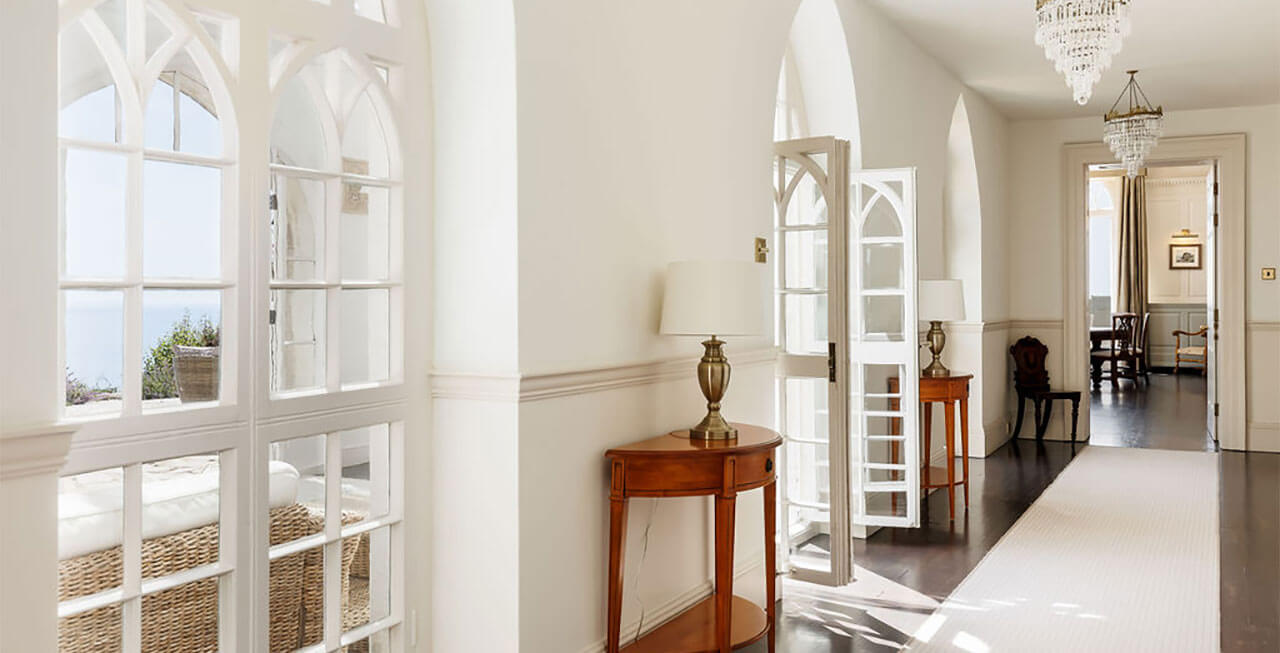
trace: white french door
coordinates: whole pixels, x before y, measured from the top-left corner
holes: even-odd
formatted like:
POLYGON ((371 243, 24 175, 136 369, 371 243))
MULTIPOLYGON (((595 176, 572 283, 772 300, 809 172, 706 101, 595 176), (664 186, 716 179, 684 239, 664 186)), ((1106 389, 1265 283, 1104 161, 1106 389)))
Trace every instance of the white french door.
POLYGON ((779 424, 785 441, 781 508, 784 527, 783 564, 799 579, 831 585, 843 585, 852 579, 849 515, 849 475, 845 404, 847 374, 839 368, 838 337, 845 329, 843 248, 847 209, 848 142, 829 137, 786 141, 775 144, 775 240, 779 252, 775 268, 777 338, 782 352, 777 387, 779 424))
POLYGON ((914 170, 849 172, 847 141, 823 136, 775 143, 776 340, 781 350, 777 388, 778 422, 785 441, 781 510, 786 538, 781 564, 797 579, 838 586, 852 581, 852 524, 918 526, 918 460, 916 412, 897 408, 916 405, 916 385, 914 170))
POLYGON ((918 527, 919 521, 920 486, 919 475, 921 457, 918 442, 918 339, 916 306, 915 169, 861 170, 851 174, 849 236, 849 311, 848 352, 851 382, 848 411, 854 486, 852 522, 866 526, 918 527))

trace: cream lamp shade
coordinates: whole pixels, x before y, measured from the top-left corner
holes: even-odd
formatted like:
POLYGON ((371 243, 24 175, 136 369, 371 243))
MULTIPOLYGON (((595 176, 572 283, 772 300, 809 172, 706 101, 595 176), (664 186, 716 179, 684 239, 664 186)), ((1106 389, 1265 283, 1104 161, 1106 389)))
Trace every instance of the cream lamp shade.
POLYGON ((918 311, 919 317, 922 321, 952 322, 965 320, 965 311, 962 280, 921 280, 918 287, 919 297, 918 311))
POLYGON ((724 336, 729 335, 758 335, 764 333, 768 305, 767 266, 748 261, 689 261, 671 263, 667 269, 660 332, 669 335, 724 336))

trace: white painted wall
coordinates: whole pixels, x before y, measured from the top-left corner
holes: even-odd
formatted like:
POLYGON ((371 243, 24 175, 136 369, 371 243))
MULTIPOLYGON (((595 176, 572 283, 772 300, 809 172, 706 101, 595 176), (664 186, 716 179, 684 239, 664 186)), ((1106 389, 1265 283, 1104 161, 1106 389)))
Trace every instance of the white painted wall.
MULTIPOLYGON (((1246 347, 1250 444, 1269 447, 1280 447, 1280 403, 1274 402, 1274 388, 1280 385, 1280 282, 1261 281, 1259 268, 1280 265, 1280 183, 1280 105, 1250 107, 1166 112, 1166 137, 1227 133, 1246 133, 1248 174, 1246 204, 1248 285, 1246 289, 1247 338, 1246 347)), ((1009 214, 1017 218, 1009 222, 1009 267, 1011 313, 1016 321, 1059 321, 1064 318, 1064 246, 1063 144, 1100 141, 1101 121, 1092 118, 1080 119, 1013 122, 1010 128, 1008 195, 1009 214)), ((1061 356, 1052 356, 1055 345, 1046 340, 1051 349, 1050 374, 1061 379, 1061 356)), ((1025 334, 1011 330, 1010 341, 1025 334)), ((1223 216, 1223 220, 1242 219, 1238 216, 1223 216)))
POLYGON ((1149 302, 1164 304, 1206 304, 1206 270, 1169 269, 1169 244, 1204 243, 1207 220, 1209 190, 1205 168, 1204 175, 1193 177, 1156 177, 1156 167, 1147 178, 1148 264, 1149 302), (1194 241, 1176 241, 1170 237, 1184 228, 1200 236, 1194 241))

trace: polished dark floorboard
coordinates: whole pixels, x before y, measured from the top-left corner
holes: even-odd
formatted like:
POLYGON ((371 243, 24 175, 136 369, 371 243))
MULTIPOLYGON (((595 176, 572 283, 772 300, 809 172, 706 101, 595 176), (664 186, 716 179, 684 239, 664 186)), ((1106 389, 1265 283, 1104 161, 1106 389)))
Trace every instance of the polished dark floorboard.
MULTIPOLYGON (((1082 445, 1022 440, 1006 444, 987 459, 971 459, 973 506, 949 523, 946 492, 933 492, 924 502, 921 529, 883 529, 866 540, 855 540, 855 564, 942 602, 1062 470, 1082 445)), ((1221 453, 1220 569, 1222 649, 1223 653, 1280 652, 1280 454, 1221 453)), ((1091 397, 1092 445, 1210 451, 1217 448, 1206 432, 1206 381, 1198 375, 1152 375, 1152 386, 1139 389, 1124 381, 1118 393, 1106 385, 1091 397)), ((823 622, 791 615, 779 604, 779 652, 885 652, 901 650, 908 637, 864 612, 874 604, 866 600, 823 622)), ((765 653, 766 646, 761 642, 742 650, 752 653, 765 653)))
POLYGON ((1206 379, 1198 374, 1185 372, 1181 374, 1152 373, 1149 385, 1145 380, 1136 385, 1132 381, 1121 380, 1118 390, 1104 382, 1101 391, 1092 391, 1090 408, 1091 430, 1090 444, 1098 446, 1115 446, 1183 450, 1213 451, 1215 446, 1207 431, 1206 379))

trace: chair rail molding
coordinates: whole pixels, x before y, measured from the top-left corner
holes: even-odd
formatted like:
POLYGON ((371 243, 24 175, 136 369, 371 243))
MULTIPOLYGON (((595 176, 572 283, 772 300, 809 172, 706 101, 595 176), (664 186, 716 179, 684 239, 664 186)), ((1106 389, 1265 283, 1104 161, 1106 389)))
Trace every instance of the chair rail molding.
POLYGON ((77 425, 60 424, 8 432, 0 435, 0 479, 8 479, 57 472, 63 467, 70 451, 72 437, 78 429, 77 425))
MULTIPOLYGON (((438 399, 511 402, 528 402, 677 380, 692 377, 700 357, 684 357, 672 359, 524 375, 504 374, 479 374, 436 371, 431 374, 431 397, 438 399)), ((734 354, 729 362, 736 367, 743 368, 771 364, 777 360, 778 350, 772 347, 745 351, 734 354)))

